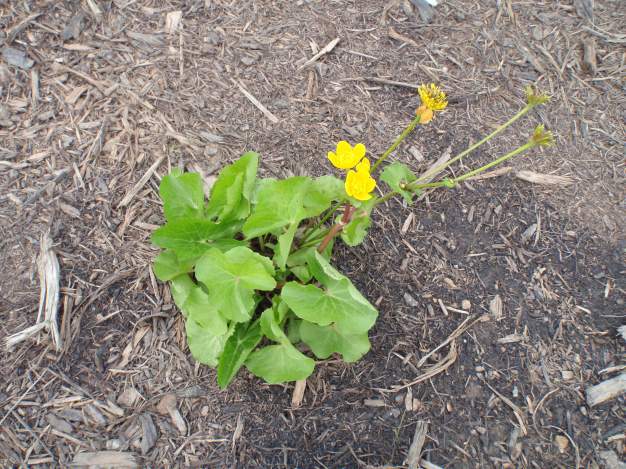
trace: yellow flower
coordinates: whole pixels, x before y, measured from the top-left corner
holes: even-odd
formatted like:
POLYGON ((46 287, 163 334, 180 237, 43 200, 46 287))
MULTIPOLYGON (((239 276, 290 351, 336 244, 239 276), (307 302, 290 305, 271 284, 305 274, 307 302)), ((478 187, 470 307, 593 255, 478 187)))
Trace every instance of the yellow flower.
POLYGON ((363 201, 368 200, 372 197, 370 193, 376 188, 376 181, 370 176, 370 164, 369 159, 365 158, 356 166, 356 170, 349 170, 346 177, 345 184, 346 193, 350 196, 358 200, 363 201))
POLYGON ((420 117, 420 124, 425 124, 431 121, 434 115, 434 111, 440 111, 445 109, 448 103, 446 95, 439 87, 432 83, 429 85, 420 85, 418 88, 418 92, 422 103, 415 113, 420 117))
POLYGON ((353 147, 346 141, 339 141, 336 147, 336 152, 328 152, 328 158, 334 166, 340 169, 349 169, 355 167, 362 159, 365 155, 366 151, 366 147, 361 143, 357 144, 353 147))

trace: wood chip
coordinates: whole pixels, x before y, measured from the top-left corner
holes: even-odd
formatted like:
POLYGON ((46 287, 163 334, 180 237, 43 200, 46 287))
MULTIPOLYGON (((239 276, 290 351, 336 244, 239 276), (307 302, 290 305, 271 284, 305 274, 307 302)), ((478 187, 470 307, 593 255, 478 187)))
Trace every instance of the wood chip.
POLYGON ((306 380, 298 380, 295 384, 292 396, 292 408, 298 408, 301 406, 306 388, 306 380))
POLYGON ((172 34, 177 31, 181 23, 182 17, 182 10, 177 10, 179 11, 174 11, 167 13, 166 17, 165 26, 165 30, 168 34, 172 34))
POLYGON ((149 414, 141 414, 139 418, 143 435, 141 439, 140 446, 143 455, 147 454, 156 442, 157 438, 157 432, 152 419, 149 414))
POLYGON ((410 446, 408 455, 406 459, 406 463, 409 469, 418 469, 420 465, 422 449, 425 441, 426 435, 428 428, 428 423, 421 420, 417 422, 412 442, 410 446))
POLYGON ((386 403, 382 400, 378 399, 364 399, 363 404, 364 405, 368 407, 377 407, 375 408, 381 407, 385 407, 386 403))
POLYGON ((573 184, 575 182, 572 178, 564 176, 553 175, 537 173, 532 171, 526 170, 521 170, 515 173, 516 177, 523 180, 534 184, 549 185, 558 185, 565 186, 573 184))
POLYGON ((499 321, 503 319, 503 303, 500 295, 496 295, 490 302, 489 309, 491 314, 496 321, 499 321))
POLYGON ((165 155, 161 155, 146 172, 142 177, 117 205, 118 208, 124 207, 128 205, 143 187, 149 180, 162 162, 165 158, 165 155))
POLYGON ((2 48, 2 58, 9 64, 25 70, 30 69, 34 65, 34 61, 28 58, 25 52, 11 47, 6 46, 2 48))
POLYGON ((265 115, 271 122, 275 124, 279 122, 279 119, 273 114, 255 97, 249 92, 246 89, 242 84, 232 78, 231 80, 239 89, 245 97, 265 115))
POLYGON ((597 74, 597 56, 594 38, 589 38, 583 41, 583 68, 589 72, 592 76, 597 74))
POLYGON ((129 387, 131 388, 127 388, 118 396, 117 401, 118 404, 128 407, 132 407, 142 399, 141 394, 133 387, 129 387))
POLYGON ((237 421, 235 430, 233 433, 232 441, 231 445, 234 450, 236 443, 239 439, 243 433, 244 423, 240 413, 237 418, 237 421))
POLYGON ((177 407, 177 400, 175 394, 170 393, 162 397, 159 403, 156 408, 163 415, 169 415, 174 425, 179 431, 184 436, 187 432, 187 426, 185 421, 177 407))
POLYGON ((322 56, 327 54, 333 50, 340 40, 340 38, 338 37, 331 41, 323 48, 316 54, 308 60, 302 65, 296 69, 299 71, 313 64, 319 60, 322 56))
POLYGON ((72 467, 95 469, 107 469, 111 468, 122 469, 131 469, 138 468, 139 466, 133 453, 128 452, 108 451, 99 451, 97 452, 84 452, 76 454, 72 462, 72 467))
POLYGON ((585 390, 587 402, 590 407, 593 407, 615 398, 625 393, 626 393, 626 373, 623 373, 615 377, 604 381, 594 386, 589 387, 585 390))
POLYGON ((51 426, 57 430, 64 433, 69 433, 69 434, 73 433, 73 427, 71 424, 64 420, 51 413, 46 415, 46 419, 51 426))
POLYGON ((569 445, 569 442, 568 438, 562 435, 557 435, 554 437, 555 443, 561 454, 567 453, 567 449, 569 445))

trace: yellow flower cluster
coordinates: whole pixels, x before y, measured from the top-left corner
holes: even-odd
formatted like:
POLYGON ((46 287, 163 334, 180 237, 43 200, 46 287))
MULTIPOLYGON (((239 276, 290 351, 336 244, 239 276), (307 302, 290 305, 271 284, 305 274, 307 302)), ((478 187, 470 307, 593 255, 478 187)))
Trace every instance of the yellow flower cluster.
POLYGON ((446 95, 439 87, 432 83, 429 85, 420 85, 418 88, 418 93, 422 103, 415 113, 420 117, 420 124, 426 124, 432 120, 435 111, 441 111, 445 109, 448 103, 446 95))
POLYGON ((328 152, 328 158, 333 165, 339 169, 348 170, 345 182, 345 188, 346 192, 349 196, 361 201, 369 200, 372 196, 371 193, 377 185, 375 179, 371 177, 370 170, 370 163, 368 159, 364 157, 366 153, 366 149, 364 145, 360 143, 352 147, 347 141, 341 141, 337 144, 335 152, 328 152))

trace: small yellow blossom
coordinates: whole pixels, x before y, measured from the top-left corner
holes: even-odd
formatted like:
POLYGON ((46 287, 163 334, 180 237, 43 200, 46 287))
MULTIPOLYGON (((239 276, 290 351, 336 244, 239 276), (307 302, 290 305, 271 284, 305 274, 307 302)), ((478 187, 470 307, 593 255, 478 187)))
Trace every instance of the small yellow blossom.
POLYGON ((418 88, 418 92, 422 103, 415 113, 420 117, 420 124, 426 124, 432 120, 435 111, 441 111, 445 109, 448 103, 446 95, 439 87, 432 83, 429 85, 420 85, 418 88))
POLYGON ((346 193, 350 196, 358 200, 363 201, 369 200, 372 197, 371 192, 376 188, 376 181, 370 176, 370 164, 369 159, 365 158, 356 166, 356 170, 349 170, 346 177, 345 186, 346 193))
POLYGON ((432 83, 429 85, 420 85, 418 88, 418 92, 423 105, 429 109, 433 111, 441 111, 446 108, 448 103, 446 95, 439 87, 432 83))
POLYGON ((328 158, 334 166, 340 169, 349 169, 355 167, 362 159, 365 155, 366 151, 366 147, 361 143, 357 144, 353 147, 346 141, 339 141, 336 147, 336 152, 328 152, 328 158))

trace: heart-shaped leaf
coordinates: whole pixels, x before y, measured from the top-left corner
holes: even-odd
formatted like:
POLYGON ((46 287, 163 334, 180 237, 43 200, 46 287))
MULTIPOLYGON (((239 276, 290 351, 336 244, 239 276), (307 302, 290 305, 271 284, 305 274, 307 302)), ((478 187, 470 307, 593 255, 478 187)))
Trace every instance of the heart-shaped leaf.
POLYGON ((159 189, 160 195, 163 202, 163 208, 165 216, 168 221, 172 221, 177 219, 191 217, 202 218, 204 209, 204 195, 202 177, 196 173, 183 173, 179 170, 174 170, 171 174, 164 176, 161 182, 159 189))
POLYGON ((191 272, 193 269, 193 263, 189 261, 181 264, 175 252, 171 250, 167 250, 160 253, 154 261, 153 268, 154 273, 157 278, 162 281, 170 280, 182 274, 191 272))
POLYGON ((246 360, 251 352, 258 344, 262 337, 259 321, 255 321, 251 326, 246 323, 238 323, 232 335, 228 339, 219 360, 217 375, 218 385, 223 389, 227 387, 246 360))
POLYGON ((213 334, 217 336, 225 334, 228 328, 226 320, 223 318, 210 300, 208 294, 204 292, 200 286, 195 286, 190 292, 184 304, 183 308, 187 313, 189 320, 195 321, 202 327, 208 330, 213 334))
POLYGON ((195 359, 200 362, 213 367, 217 366, 218 359, 222 352, 230 334, 216 335, 209 330, 204 328, 190 318, 185 321, 186 325, 187 341, 191 352, 195 359))
POLYGON ((238 322, 242 322, 250 320, 254 304, 254 290, 272 290, 277 286, 274 277, 274 268, 270 259, 252 251, 246 247, 237 247, 224 253, 216 249, 209 250, 197 263, 195 270, 197 279, 205 285, 209 292, 210 301, 221 314, 225 318, 238 322))
POLYGON ((319 358, 324 359, 328 358, 333 353, 340 353, 346 362, 355 362, 370 350, 370 344, 367 333, 344 335, 334 325, 324 326, 320 326, 307 321, 302 321, 299 327, 300 339, 309 346, 314 354, 319 358))
POLYGON ((415 194, 415 193, 404 189, 404 185, 405 185, 417 180, 417 176, 405 165, 397 161, 386 166, 380 176, 380 180, 385 182, 395 191, 399 192, 403 197, 407 203, 411 203, 415 194))
POLYGON ((245 363, 245 366, 255 375, 263 379, 270 384, 278 384, 286 382, 306 379, 313 371, 315 364, 314 360, 306 356, 299 351, 292 345, 288 343, 267 346, 251 353, 245 363))
POLYGON ((240 220, 246 218, 250 212, 250 203, 255 186, 259 158, 257 153, 247 152, 235 162, 225 167, 220 173, 212 188, 207 210, 207 217, 212 218, 217 217, 219 221, 230 220, 240 220))
POLYGON ((215 248, 222 250, 228 250, 234 247, 244 245, 244 242, 231 238, 237 231, 240 225, 235 223, 215 223, 206 219, 196 218, 180 218, 156 230, 152 235, 152 242, 157 246, 175 251, 178 261, 182 263, 192 262, 209 250, 215 248))

